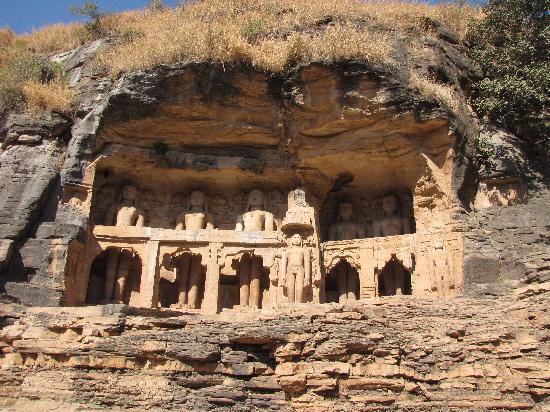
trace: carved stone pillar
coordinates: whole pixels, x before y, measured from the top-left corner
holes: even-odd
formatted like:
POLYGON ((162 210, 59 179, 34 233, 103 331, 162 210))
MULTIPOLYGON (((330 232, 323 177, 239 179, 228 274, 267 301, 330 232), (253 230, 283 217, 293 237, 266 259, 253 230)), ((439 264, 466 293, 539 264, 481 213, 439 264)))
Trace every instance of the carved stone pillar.
POLYGON ((142 263, 143 267, 142 281, 141 306, 146 307, 156 308, 158 304, 160 273, 159 250, 159 241, 149 241, 147 244, 146 255, 142 263))
POLYGON ((367 246, 363 248, 360 252, 361 269, 359 274, 360 276, 360 283, 361 287, 360 292, 360 299, 368 298, 376 296, 376 287, 377 289, 375 269, 376 264, 372 247, 367 246))
POLYGON ((207 266, 203 310, 203 314, 215 314, 219 312, 218 301, 219 303, 219 295, 220 269, 219 254, 223 244, 217 243, 211 243, 210 248, 207 266))

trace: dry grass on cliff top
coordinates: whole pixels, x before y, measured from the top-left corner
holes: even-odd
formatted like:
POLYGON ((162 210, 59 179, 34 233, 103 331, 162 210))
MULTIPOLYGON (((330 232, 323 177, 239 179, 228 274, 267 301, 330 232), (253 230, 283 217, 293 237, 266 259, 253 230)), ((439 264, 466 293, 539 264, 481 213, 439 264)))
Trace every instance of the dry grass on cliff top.
MULTIPOLYGON (((45 82, 5 75, 13 56, 30 52, 43 56, 49 56, 76 48, 90 40, 90 35, 115 37, 119 41, 99 56, 100 62, 107 66, 114 77, 124 73, 177 62, 215 62, 223 64, 249 64, 260 70, 276 73, 300 64, 355 59, 377 64, 393 65, 398 41, 408 37, 413 32, 431 35, 425 24, 427 18, 441 23, 455 32, 459 38, 465 37, 470 20, 481 17, 479 9, 451 4, 432 5, 421 3, 391 0, 373 1, 345 0, 202 0, 172 9, 168 8, 162 11, 140 10, 101 16, 99 23, 101 33, 88 33, 82 24, 58 24, 47 26, 28 35, 16 36, 11 30, 0 29, 0 107, 3 93, 9 99, 16 90, 31 110, 69 110, 72 94, 61 79, 45 82)), ((449 109, 456 109, 456 97, 452 91, 429 85, 429 80, 414 76, 412 86, 424 94, 428 94, 449 109)))
POLYGON ((346 59, 360 59, 375 63, 390 63, 395 38, 406 29, 423 30, 425 17, 441 22, 455 31, 459 37, 465 35, 469 20, 477 15, 478 11, 467 6, 447 5, 433 5, 395 1, 363 2, 355 0, 328 1, 324 0, 230 0, 224 1, 206 0, 183 7, 156 12, 140 11, 109 16, 105 22, 109 27, 116 27, 119 32, 126 34, 127 41, 113 48, 102 56, 102 61, 109 66, 114 75, 127 71, 133 71, 180 61, 194 62, 213 61, 229 64, 236 63, 246 63, 270 72, 280 72, 290 65, 334 61, 346 59))

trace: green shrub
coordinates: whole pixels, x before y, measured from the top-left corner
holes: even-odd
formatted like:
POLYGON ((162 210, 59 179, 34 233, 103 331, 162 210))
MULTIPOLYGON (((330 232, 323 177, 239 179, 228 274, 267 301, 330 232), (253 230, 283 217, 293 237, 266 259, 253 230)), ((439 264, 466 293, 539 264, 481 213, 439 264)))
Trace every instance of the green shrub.
POLYGON ((263 23, 261 20, 251 20, 245 23, 241 29, 241 36, 250 42, 254 42, 260 33, 262 29, 263 23))
POLYGON ((548 115, 548 108, 550 92, 550 61, 548 57, 550 36, 549 21, 550 0, 490 0, 484 8, 486 17, 474 26, 470 35, 470 40, 473 44, 472 55, 483 70, 484 78, 475 85, 473 104, 475 109, 491 121, 515 132, 535 149, 542 158, 548 158, 550 143, 548 115))
POLYGON ((88 18, 89 20, 84 26, 90 38, 97 38, 102 36, 103 32, 101 23, 101 19, 105 13, 100 12, 98 6, 95 2, 91 1, 87 1, 81 6, 69 6, 69 11, 73 14, 82 17, 88 18))
POLYGON ((156 12, 164 10, 166 7, 165 1, 163 0, 150 0, 149 3, 149 9, 154 12, 156 12))

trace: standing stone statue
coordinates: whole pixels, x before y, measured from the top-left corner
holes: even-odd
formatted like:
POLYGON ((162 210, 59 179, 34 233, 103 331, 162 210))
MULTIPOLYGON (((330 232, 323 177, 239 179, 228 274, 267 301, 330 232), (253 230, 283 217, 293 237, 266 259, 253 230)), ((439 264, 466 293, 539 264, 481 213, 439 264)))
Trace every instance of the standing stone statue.
POLYGON ((302 248, 302 239, 300 234, 294 234, 290 239, 290 247, 283 253, 282 257, 281 280, 287 292, 288 300, 291 303, 304 303, 304 290, 305 286, 309 285, 311 281, 311 264, 309 250, 302 248))
POLYGON ((203 281, 203 269, 201 263, 201 255, 193 255, 185 254, 178 258, 176 269, 176 275, 178 291, 178 306, 183 307, 188 307, 192 309, 200 308, 200 288, 203 281))
POLYGON ((206 196, 202 191, 195 191, 190 194, 188 201, 188 209, 177 216, 176 223, 176 230, 189 230, 212 229, 214 228, 214 219, 212 214, 208 213, 207 201, 206 196))
POLYGON ((115 220, 114 211, 115 205, 116 191, 114 187, 110 185, 106 185, 101 188, 95 196, 93 200, 97 202, 94 206, 95 212, 95 216, 94 223, 109 226, 113 226, 115 223, 114 218, 115 220))
POLYGON ((399 210, 397 197, 392 194, 384 196, 382 203, 383 213, 383 217, 377 221, 374 222, 373 227, 375 237, 400 235, 411 233, 410 222, 407 216, 402 216, 399 210))
POLYGON ((272 213, 268 212, 265 202, 265 197, 262 191, 258 189, 255 189, 249 192, 246 209, 245 213, 239 215, 236 225, 236 231, 267 231, 269 232, 274 231, 275 227, 274 222, 274 217, 272 213))
POLYGON ((340 202, 338 209, 338 213, 337 222, 330 226, 329 231, 329 240, 333 241, 338 240, 346 240, 357 239, 366 237, 365 229, 363 225, 355 221, 355 216, 352 203, 346 202, 340 202))
POLYGON ((118 269, 116 273, 116 279, 114 287, 113 301, 116 303, 124 303, 124 298, 126 294, 127 285, 127 281, 129 277, 130 271, 131 266, 133 261, 133 254, 131 250, 127 249, 122 249, 119 254, 118 259, 118 269))
POLYGON ((481 182, 479 185, 478 192, 475 199, 474 203, 474 207, 476 210, 480 210, 488 208, 492 206, 491 199, 490 201, 488 189, 486 183, 481 182))
POLYGON ((444 248, 444 242, 441 240, 433 240, 433 250, 431 254, 432 265, 430 267, 431 271, 430 271, 432 287, 432 290, 437 291, 439 297, 450 297, 450 289, 454 286, 452 276, 452 269, 450 264, 448 255, 444 248))
POLYGON ((132 249, 111 247, 107 249, 106 277, 104 290, 103 303, 124 303, 123 300, 126 294, 127 281, 129 277, 131 268, 134 258, 134 254, 132 249))
POLYGON ((499 189, 498 190, 496 186, 493 186, 493 187, 488 193, 489 200, 492 206, 507 206, 508 203, 506 198, 502 194, 499 189))

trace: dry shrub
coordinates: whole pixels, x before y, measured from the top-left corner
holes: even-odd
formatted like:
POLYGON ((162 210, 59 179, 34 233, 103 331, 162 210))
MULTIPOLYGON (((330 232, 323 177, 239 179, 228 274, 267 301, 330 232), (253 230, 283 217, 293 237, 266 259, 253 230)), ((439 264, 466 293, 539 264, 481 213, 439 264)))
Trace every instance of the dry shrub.
POLYGON ((413 71, 412 70, 410 77, 410 85, 425 97, 433 101, 435 101, 452 113, 457 113, 460 108, 460 102, 461 100, 456 91, 449 86, 434 82, 429 79, 424 77, 413 71))
POLYGON ((23 86, 23 91, 27 104, 28 109, 33 112, 46 111, 51 111, 68 112, 70 111, 74 95, 72 90, 71 90, 62 82, 58 81, 54 81, 47 83, 42 83, 34 81, 26 81, 23 86))
POLYGON ((15 32, 6 26, 5 28, 0 28, 0 48, 8 47, 12 46, 15 40, 16 36, 15 32))
POLYGON ((86 33, 81 24, 73 23, 68 24, 55 24, 47 26, 39 30, 35 30, 29 35, 20 36, 19 38, 30 50, 47 55, 52 55, 71 50, 85 43, 87 39, 86 33))

